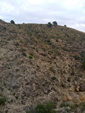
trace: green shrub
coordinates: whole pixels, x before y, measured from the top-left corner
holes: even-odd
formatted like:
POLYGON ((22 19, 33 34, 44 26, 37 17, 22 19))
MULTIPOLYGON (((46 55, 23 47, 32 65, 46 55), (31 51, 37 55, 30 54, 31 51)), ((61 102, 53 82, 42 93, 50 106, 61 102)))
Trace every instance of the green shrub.
POLYGON ((75 109, 80 108, 82 112, 83 111, 85 110, 85 102, 84 102, 77 104, 72 104, 72 105, 66 102, 63 103, 62 104, 61 102, 60 107, 70 107, 71 111, 73 110, 77 110, 75 109))
POLYGON ((85 68, 85 56, 83 57, 83 61, 82 66, 84 70, 85 68))
POLYGON ((31 59, 34 57, 30 54, 29 57, 31 59))
POLYGON ((7 98, 3 97, 1 98, 0 99, 0 105, 4 105, 6 101, 6 99, 7 98))
POLYGON ((26 111, 26 113, 31 113, 28 111, 26 111))
POLYGON ((55 21, 53 21, 53 25, 56 27, 57 26, 57 22, 55 21))
POLYGON ((67 103, 62 103, 61 102, 60 107, 69 107, 69 104, 67 103))
POLYGON ((64 27, 67 27, 65 24, 64 27))
POLYGON ((79 105, 82 111, 84 111, 85 109, 85 102, 81 103, 79 105))
POLYGON ((18 99, 19 98, 16 94, 15 98, 18 99))
POLYGON ((56 77, 54 76, 50 78, 53 80, 56 80, 56 77))
POLYGON ((74 56, 75 60, 80 60, 79 56, 75 56, 77 55, 74 56))
POLYGON ((45 105, 46 113, 55 113, 54 107, 55 109, 55 107, 53 103, 47 103, 49 104, 45 105))
POLYGON ((52 26, 52 25, 49 21, 47 25, 50 29, 52 26))
POLYGON ((35 113, 55 113, 54 106, 54 104, 50 103, 49 103, 45 105, 43 104, 38 104, 35 109, 35 113))
POLYGON ((14 91, 13 95, 15 96, 16 94, 14 91))
POLYGON ((45 113, 45 106, 42 104, 38 104, 35 109, 35 113, 45 113))
POLYGON ((25 52, 22 52, 22 55, 26 57, 27 56, 25 52))
POLYGON ((11 20, 10 22, 11 24, 15 24, 14 20, 11 20))
POLYGON ((75 110, 78 106, 78 104, 72 104, 72 105, 66 102, 63 103, 62 104, 61 102, 60 107, 68 107, 72 109, 70 110, 75 110))

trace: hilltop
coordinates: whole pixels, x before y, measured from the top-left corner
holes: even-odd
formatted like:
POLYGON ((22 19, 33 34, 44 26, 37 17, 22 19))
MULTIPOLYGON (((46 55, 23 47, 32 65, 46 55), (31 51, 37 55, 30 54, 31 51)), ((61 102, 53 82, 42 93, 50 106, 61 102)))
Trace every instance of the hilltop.
MULTIPOLYGON (((45 24, 15 24, 7 23, 1 20, 0 21, 0 97, 3 101, 0 102, 0 112, 3 113, 25 113, 29 110, 36 106, 39 103, 45 103, 52 102, 56 105, 56 109, 60 109, 60 105, 64 103, 68 103, 69 104, 74 105, 82 103, 85 105, 85 70, 82 66, 83 58, 85 55, 85 33, 69 28, 65 26, 61 26, 57 25, 55 28, 55 26, 49 27, 45 24)), ((79 113, 83 112, 81 108, 83 107, 78 107, 78 109, 74 110, 72 110, 76 113, 80 110, 79 113)))

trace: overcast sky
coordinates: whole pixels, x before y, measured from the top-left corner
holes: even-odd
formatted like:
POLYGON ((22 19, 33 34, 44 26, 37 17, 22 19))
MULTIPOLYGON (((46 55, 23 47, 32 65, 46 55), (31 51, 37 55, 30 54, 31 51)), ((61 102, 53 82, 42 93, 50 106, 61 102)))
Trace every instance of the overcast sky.
POLYGON ((50 22, 57 21, 59 25, 66 25, 73 28, 80 30, 85 32, 85 0, 0 0, 0 19, 4 20, 8 22, 10 22, 10 20, 14 20, 17 23, 46 23, 50 22))

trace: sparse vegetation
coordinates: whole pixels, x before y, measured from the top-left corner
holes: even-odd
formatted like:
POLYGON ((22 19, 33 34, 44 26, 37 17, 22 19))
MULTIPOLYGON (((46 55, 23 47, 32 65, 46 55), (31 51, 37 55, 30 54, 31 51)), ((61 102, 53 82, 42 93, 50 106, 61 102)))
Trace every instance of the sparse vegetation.
POLYGON ((10 22, 11 24, 15 24, 14 20, 11 20, 10 22))
POLYGON ((54 73, 55 73, 55 69, 52 67, 49 68, 49 70, 54 73))
POLYGON ((60 104, 60 107, 69 107, 71 111, 76 110, 74 109, 80 108, 82 112, 83 111, 85 110, 85 102, 84 102, 77 104, 69 104, 68 102, 64 102, 60 104))
POLYGON ((26 57, 27 56, 25 52, 22 52, 22 55, 26 57))
POLYGON ((47 25, 50 29, 52 26, 51 21, 50 23, 49 21, 47 25))
POLYGON ((35 113, 56 113, 54 109, 55 108, 54 104, 50 103, 46 104, 38 104, 35 109, 35 113))
POLYGON ((61 104, 60 107, 68 107, 72 110, 74 110, 79 106, 76 104, 72 104, 72 105, 68 103, 65 102, 61 104))
POLYGON ((55 21, 53 21, 53 25, 56 27, 57 26, 57 22, 55 21))
POLYGON ((74 56, 75 60, 80 60, 80 57, 76 55, 74 56))
POLYGON ((5 105, 6 99, 7 98, 3 97, 1 98, 0 96, 0 106, 3 105, 5 105))
POLYGON ((85 56, 83 57, 83 61, 82 66, 84 70, 85 68, 85 56))
MULTIPOLYGON (((81 102, 85 100, 84 92, 85 90, 84 80, 85 78, 84 73, 85 65, 85 61, 83 57, 85 54, 84 50, 85 46, 85 33, 80 32, 76 30, 62 26, 51 23, 45 24, 39 25, 41 24, 19 24, 13 25, 15 24, 4 23, 4 24, 0 22, 0 76, 0 97, 1 97, 6 95, 7 101, 3 99, 1 99, 0 106, 0 108, 2 108, 4 113, 7 108, 8 112, 13 112, 19 113, 17 112, 29 113, 28 111, 30 110, 30 113, 35 113, 34 111, 35 109, 35 104, 39 102, 44 103, 45 101, 45 104, 37 105, 36 108, 36 113, 48 113, 55 113, 54 108, 53 106, 51 110, 51 105, 47 105, 46 102, 50 101, 54 102, 56 107, 55 110, 58 107, 60 102, 65 101, 70 101, 72 102, 72 106, 67 103, 64 102, 63 108, 60 108, 61 110, 64 109, 64 106, 68 106, 66 107, 72 109, 78 108, 75 105, 73 107, 73 104, 81 102), (15 109, 12 109, 11 105, 13 105, 15 109), (1 106, 4 105, 6 106, 1 106)), ((82 104, 78 106, 79 109, 85 110, 84 109, 85 104, 82 104)), ((2 113, 1 109, 0 110, 2 113)))
POLYGON ((67 27, 65 24, 64 27, 67 27))
POLYGON ((79 104, 79 106, 83 112, 85 109, 85 102, 83 102, 79 104))
POLYGON ((53 80, 56 80, 56 77, 54 76, 50 78, 53 80))
POLYGON ((33 57, 33 55, 30 54, 29 57, 31 60, 33 57))

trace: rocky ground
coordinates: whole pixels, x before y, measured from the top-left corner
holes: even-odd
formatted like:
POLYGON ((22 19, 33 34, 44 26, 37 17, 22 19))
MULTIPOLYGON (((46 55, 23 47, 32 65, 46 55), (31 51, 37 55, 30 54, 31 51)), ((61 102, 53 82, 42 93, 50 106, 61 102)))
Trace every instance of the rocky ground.
POLYGON ((63 26, 53 26, 50 28, 46 26, 48 25, 36 24, 11 24, 0 20, 0 101, 1 99, 0 106, 0 113, 26 113, 26 111, 30 109, 35 107, 38 103, 44 103, 51 102, 55 103, 56 107, 56 111, 59 113, 85 113, 85 70, 82 68, 83 56, 85 56, 85 33, 63 26), (72 106, 76 109, 71 109, 72 107, 70 106, 72 106), (76 107, 74 106, 77 105, 76 107))

